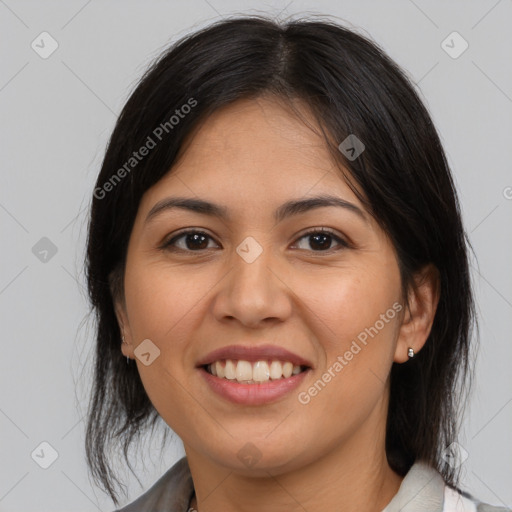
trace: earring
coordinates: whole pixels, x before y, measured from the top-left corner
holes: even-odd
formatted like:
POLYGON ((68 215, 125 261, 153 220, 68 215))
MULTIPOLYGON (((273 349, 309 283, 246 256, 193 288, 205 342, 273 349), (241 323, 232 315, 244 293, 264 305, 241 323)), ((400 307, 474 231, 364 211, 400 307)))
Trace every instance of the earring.
POLYGON ((415 354, 413 348, 410 347, 408 350, 408 356, 409 358, 413 358, 415 354))
MULTIPOLYGON (((127 362, 126 360, 127 364, 129 364, 130 359, 129 356, 126 356, 127 362)), ((124 336, 123 334, 122 336, 122 341, 123 345, 125 343, 124 336)))

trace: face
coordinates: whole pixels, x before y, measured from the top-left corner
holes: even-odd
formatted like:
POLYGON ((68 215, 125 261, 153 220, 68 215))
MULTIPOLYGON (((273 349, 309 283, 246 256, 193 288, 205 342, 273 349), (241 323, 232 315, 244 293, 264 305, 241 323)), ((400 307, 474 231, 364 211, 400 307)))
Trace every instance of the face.
MULTIPOLYGON (((216 112, 193 134, 176 166, 143 196, 129 241, 125 275, 125 304, 117 313, 125 337, 124 354, 135 359, 146 393, 163 419, 182 439, 186 449, 222 466, 244 471, 243 450, 256 450, 259 466, 279 472, 304 465, 359 436, 373 436, 384 429, 387 409, 388 377, 393 361, 406 361, 407 347, 400 337, 402 300, 400 276, 395 251, 387 236, 368 214, 344 180, 320 136, 274 99, 241 100, 216 112), (205 373, 197 364, 212 351, 234 345, 253 347, 272 345, 288 350, 309 363, 309 370, 297 375, 299 384, 273 400, 261 403, 236 402, 214 391, 205 373), (225 218, 179 207, 163 208, 147 218, 152 208, 163 200, 179 197, 205 200, 225 209, 225 218), (321 195, 340 199, 346 206, 328 205, 290 210, 276 219, 275 213, 288 201, 302 201, 321 195)), ((260 384, 238 384, 246 388, 260 384)))

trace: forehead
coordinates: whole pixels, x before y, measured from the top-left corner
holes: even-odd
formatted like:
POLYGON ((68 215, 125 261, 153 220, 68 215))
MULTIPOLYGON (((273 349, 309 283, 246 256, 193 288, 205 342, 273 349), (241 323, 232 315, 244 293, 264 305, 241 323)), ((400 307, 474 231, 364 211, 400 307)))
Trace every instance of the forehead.
POLYGON ((174 168, 177 172, 183 168, 193 170, 197 165, 214 164, 207 167, 213 171, 216 168, 225 172, 227 168, 222 168, 223 163, 228 169, 231 163, 236 163, 237 167, 233 170, 237 175, 247 169, 253 174, 256 167, 260 173, 276 171, 274 166, 279 165, 291 169, 296 168, 298 173, 308 168, 330 168, 333 162, 328 152, 324 139, 318 134, 319 128, 306 105, 302 102, 295 103, 298 114, 292 111, 288 104, 276 97, 258 97, 260 98, 239 100, 218 110, 208 117, 186 140, 183 147, 184 151, 174 168), (268 170, 268 164, 272 164, 273 168, 268 170))
POLYGON ((224 204, 238 205, 238 210, 255 213, 263 209, 273 210, 286 200, 316 194, 333 194, 360 205, 359 201, 347 184, 328 149, 319 127, 305 104, 298 102, 294 105, 299 111, 299 116, 282 100, 272 97, 261 97, 254 99, 239 100, 218 110, 208 117, 186 139, 176 163, 168 174, 146 192, 142 206, 147 211, 153 204, 167 195, 176 194, 208 198, 224 204))

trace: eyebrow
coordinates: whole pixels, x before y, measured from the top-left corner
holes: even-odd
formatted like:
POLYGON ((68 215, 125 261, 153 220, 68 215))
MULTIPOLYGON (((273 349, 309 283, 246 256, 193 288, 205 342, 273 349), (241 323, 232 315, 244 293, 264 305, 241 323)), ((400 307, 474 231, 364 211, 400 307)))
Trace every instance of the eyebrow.
MULTIPOLYGON (((359 207, 354 204, 335 196, 329 195, 320 195, 296 200, 291 200, 281 205, 274 213, 274 221, 279 222, 291 216, 304 213, 322 207, 339 207, 344 208, 357 215, 366 222, 367 218, 364 212, 359 207)), ((145 224, 158 215, 165 211, 176 209, 182 209, 205 215, 216 217, 228 222, 230 219, 229 210, 225 207, 202 199, 182 197, 168 197, 156 203, 152 208, 145 219, 145 224)))

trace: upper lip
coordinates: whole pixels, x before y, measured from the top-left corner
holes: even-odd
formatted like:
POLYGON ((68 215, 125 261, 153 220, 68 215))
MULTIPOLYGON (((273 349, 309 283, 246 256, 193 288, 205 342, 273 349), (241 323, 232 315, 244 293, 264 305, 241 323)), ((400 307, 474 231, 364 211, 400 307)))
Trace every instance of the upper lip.
POLYGON ((248 346, 240 345, 233 345, 219 348, 202 357, 197 363, 197 367, 204 366, 219 360, 229 359, 234 360, 245 360, 251 362, 274 359, 282 361, 289 361, 295 365, 302 366, 312 367, 312 363, 298 355, 288 350, 278 346, 266 344, 257 346, 252 345, 248 346))

